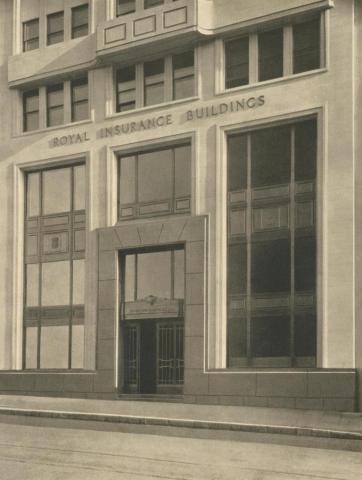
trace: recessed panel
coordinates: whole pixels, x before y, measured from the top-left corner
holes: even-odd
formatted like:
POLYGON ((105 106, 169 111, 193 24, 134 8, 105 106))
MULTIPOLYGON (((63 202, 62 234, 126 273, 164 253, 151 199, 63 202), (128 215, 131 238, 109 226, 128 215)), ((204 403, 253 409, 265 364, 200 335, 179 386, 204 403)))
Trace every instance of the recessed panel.
POLYGON ((47 262, 42 264, 42 305, 45 306, 68 305, 70 298, 70 261, 60 261, 58 262, 47 262))
POLYGON ((68 369, 68 353, 69 347, 68 343, 69 335, 69 326, 43 326, 41 330, 40 366, 40 368, 68 369))

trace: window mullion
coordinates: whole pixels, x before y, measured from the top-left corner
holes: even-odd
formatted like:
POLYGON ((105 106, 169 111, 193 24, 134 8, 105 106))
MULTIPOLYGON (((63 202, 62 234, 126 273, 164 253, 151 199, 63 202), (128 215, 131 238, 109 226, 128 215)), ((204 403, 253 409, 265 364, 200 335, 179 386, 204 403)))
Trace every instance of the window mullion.
POLYGON ((256 33, 249 35, 249 84, 253 84, 257 82, 258 80, 258 35, 256 33))
POLYGON ((292 366, 295 366, 295 339, 294 341, 295 333, 295 127, 291 127, 291 169, 290 192, 290 212, 289 216, 290 220, 290 253, 291 257, 290 260, 291 264, 290 293, 290 355, 292 366))
POLYGON ((172 57, 173 56, 169 55, 165 57, 164 64, 164 100, 165 102, 172 101, 173 97, 173 74, 172 57))
POLYGON ((63 98, 64 120, 64 124, 72 123, 71 122, 72 118, 71 109, 72 111, 71 84, 70 80, 66 80, 64 83, 63 90, 63 98))
POLYGON ((144 81, 144 65, 145 64, 141 63, 140 64, 136 64, 136 108, 140 108, 144 106, 144 88, 145 90, 144 81))
POLYGON ((293 32, 292 25, 288 25, 283 28, 283 76, 288 76, 293 74, 293 32))
POLYGON ((46 87, 42 85, 39 89, 39 129, 45 129, 47 126, 47 98, 46 87))
POLYGON ((247 134, 247 183, 246 198, 247 202, 246 209, 246 231, 247 253, 247 266, 246 264, 247 272, 246 297, 246 335, 247 339, 246 344, 247 361, 250 366, 251 362, 251 294, 252 296, 251 287, 251 270, 252 266, 251 262, 252 234, 252 197, 251 174, 251 134, 247 134))
POLYGON ((325 11, 322 11, 320 15, 320 68, 325 68, 326 66, 326 15, 327 15, 325 11))
MULTIPOLYGON (((65 8, 64 11, 64 41, 67 41, 71 39, 71 8, 65 8)), ((66 4, 69 2, 65 2, 66 4)))

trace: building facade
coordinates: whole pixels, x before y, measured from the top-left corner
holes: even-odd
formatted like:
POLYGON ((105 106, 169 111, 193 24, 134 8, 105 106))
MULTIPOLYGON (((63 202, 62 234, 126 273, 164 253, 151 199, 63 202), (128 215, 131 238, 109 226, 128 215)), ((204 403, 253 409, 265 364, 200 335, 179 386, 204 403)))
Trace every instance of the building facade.
POLYGON ((360 408, 358 381, 362 365, 362 239, 361 98, 362 3, 357 0, 226 0, 0 0, 0 103, 1 255, 0 268, 0 392, 7 393, 112 398, 145 398, 156 395, 188 402, 353 411, 360 408))

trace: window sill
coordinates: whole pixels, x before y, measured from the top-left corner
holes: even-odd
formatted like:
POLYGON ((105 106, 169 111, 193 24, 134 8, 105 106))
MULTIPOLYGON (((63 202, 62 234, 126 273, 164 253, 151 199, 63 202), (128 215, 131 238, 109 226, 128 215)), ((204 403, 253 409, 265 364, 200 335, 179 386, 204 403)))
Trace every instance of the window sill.
POLYGON ((308 77, 314 76, 328 72, 328 68, 322 68, 318 69, 309 71, 276 78, 270 80, 258 82, 251 84, 244 85, 228 89, 224 89, 218 92, 215 92, 215 96, 224 96, 236 92, 252 90, 256 88, 262 88, 271 85, 288 82, 301 79, 308 77))
POLYGON ((21 137, 21 138, 29 136, 38 134, 42 134, 55 131, 60 130, 71 128, 71 127, 76 128, 80 126, 87 125, 93 123, 93 119, 88 119, 80 121, 69 123, 67 124, 54 126, 41 129, 39 129, 27 132, 23 132, 19 134, 13 135, 12 138, 17 138, 21 137))
POLYGON ((276 374, 291 373, 295 374, 315 372, 334 373, 355 373, 355 369, 351 368, 334 368, 312 367, 272 367, 268 368, 264 367, 247 367, 243 368, 216 368, 208 370, 206 368, 205 373, 210 374, 251 374, 249 373, 258 374, 276 374))
POLYGON ((166 102, 159 104, 143 107, 137 108, 132 110, 128 110, 123 112, 117 112, 110 114, 106 115, 106 119, 120 118, 127 117, 137 114, 151 112, 168 108, 169 107, 177 107, 178 105, 182 105, 186 103, 191 103, 199 100, 201 98, 198 96, 193 96, 195 97, 190 97, 183 99, 166 102))

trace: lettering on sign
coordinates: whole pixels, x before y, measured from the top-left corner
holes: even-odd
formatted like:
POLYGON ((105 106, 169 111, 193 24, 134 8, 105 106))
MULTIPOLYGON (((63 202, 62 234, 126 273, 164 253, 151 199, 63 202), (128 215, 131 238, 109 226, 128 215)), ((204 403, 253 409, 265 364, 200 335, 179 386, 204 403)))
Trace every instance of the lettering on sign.
MULTIPOLYGON (((265 95, 260 95, 219 103, 188 110, 180 118, 187 122, 207 119, 227 114, 231 114, 243 111, 252 110, 260 107, 265 104, 265 95)), ((117 136, 126 135, 138 132, 170 126, 174 123, 172 114, 168 114, 147 118, 136 121, 132 121, 101 128, 96 134, 96 138, 107 138, 117 136)), ((55 137, 50 142, 50 147, 57 147, 71 145, 90 141, 87 131, 79 133, 55 137)))
POLYGON ((62 137, 54 137, 51 141, 50 143, 51 147, 56 147, 70 145, 80 143, 82 143, 90 140, 89 135, 88 137, 88 132, 84 132, 75 134, 60 136, 62 137))

